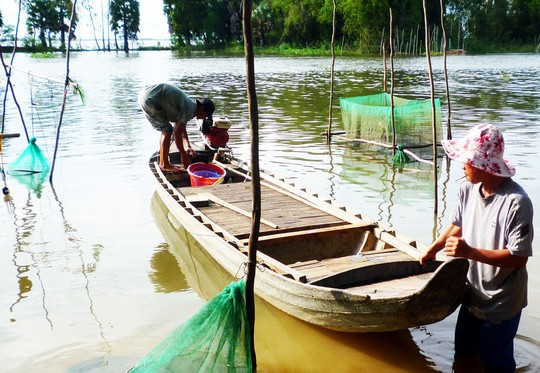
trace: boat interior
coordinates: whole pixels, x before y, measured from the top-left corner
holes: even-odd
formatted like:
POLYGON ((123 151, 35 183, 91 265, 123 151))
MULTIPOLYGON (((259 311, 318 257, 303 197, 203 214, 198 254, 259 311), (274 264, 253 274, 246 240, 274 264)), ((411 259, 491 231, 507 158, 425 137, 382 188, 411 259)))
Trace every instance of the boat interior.
MULTIPOLYGON (((257 248, 260 262, 278 273, 301 282, 321 286, 347 289, 414 276, 428 276, 438 268, 441 261, 435 261, 428 266, 421 266, 415 256, 417 244, 413 241, 408 242, 397 238, 393 232, 382 229, 377 223, 346 211, 344 207, 305 192, 280 179, 261 178, 261 221, 257 248)), ((214 185, 191 187, 188 172, 165 174, 167 180, 200 215, 200 221, 241 251, 247 254, 251 229, 252 193, 250 175, 245 172, 246 168, 218 162, 227 171, 221 183, 214 185)), ((209 161, 204 153, 197 161, 209 161)))

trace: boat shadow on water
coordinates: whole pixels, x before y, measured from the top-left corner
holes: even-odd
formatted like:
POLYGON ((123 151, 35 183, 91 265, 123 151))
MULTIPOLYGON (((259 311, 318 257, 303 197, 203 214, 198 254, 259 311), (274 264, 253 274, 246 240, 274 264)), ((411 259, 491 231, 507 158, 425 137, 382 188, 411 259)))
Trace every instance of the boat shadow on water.
MULTIPOLYGON (((258 372, 311 372, 386 371, 401 371, 430 372, 435 370, 414 342, 409 330, 377 333, 350 333, 334 331, 319 327, 300 320, 281 311, 259 297, 256 297, 255 347, 257 352, 258 372)), ((177 226, 170 212, 156 192, 152 199, 152 210, 157 224, 191 287, 205 300, 209 300, 219 293, 230 283, 237 280, 219 265, 184 228, 177 226)), ((243 277, 243 270, 239 267, 238 276, 243 277)))

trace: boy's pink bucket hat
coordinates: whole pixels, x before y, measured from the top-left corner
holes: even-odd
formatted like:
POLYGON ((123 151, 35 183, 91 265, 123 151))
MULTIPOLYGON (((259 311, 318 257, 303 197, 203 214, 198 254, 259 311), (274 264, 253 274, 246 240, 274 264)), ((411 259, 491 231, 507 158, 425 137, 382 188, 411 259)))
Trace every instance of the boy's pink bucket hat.
POLYGON ((459 140, 443 140, 442 145, 447 155, 452 159, 482 170, 494 175, 504 177, 512 177, 516 172, 514 167, 508 161, 503 158, 504 148, 504 139, 498 128, 489 124, 480 124, 470 129, 467 135, 463 138, 459 140))

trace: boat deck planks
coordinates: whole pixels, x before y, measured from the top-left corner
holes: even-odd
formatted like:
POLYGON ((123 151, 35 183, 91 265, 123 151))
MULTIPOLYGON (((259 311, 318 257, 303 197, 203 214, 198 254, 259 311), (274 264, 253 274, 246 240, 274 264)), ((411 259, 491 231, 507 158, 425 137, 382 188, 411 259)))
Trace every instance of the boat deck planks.
MULTIPOLYGON (((265 221, 275 224, 277 228, 261 222, 260 230, 262 235, 306 229, 311 229, 346 224, 348 223, 317 208, 305 204, 292 197, 270 188, 261 186, 261 202, 262 217, 265 221)), ((251 183, 232 183, 212 186, 206 186, 195 188, 190 187, 178 188, 189 200, 205 199, 205 195, 210 194, 240 210, 251 213, 252 205, 251 183)), ((217 224, 238 238, 242 239, 249 235, 251 228, 251 221, 250 217, 213 201, 209 198, 208 203, 197 207, 200 211, 217 224)))

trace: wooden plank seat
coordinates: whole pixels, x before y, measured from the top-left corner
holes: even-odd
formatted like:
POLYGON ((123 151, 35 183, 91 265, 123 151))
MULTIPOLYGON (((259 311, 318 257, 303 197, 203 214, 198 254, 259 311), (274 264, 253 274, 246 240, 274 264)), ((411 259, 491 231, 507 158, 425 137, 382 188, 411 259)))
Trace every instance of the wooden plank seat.
POLYGON ((372 283, 410 276, 416 274, 433 271, 440 263, 435 263, 431 266, 422 267, 416 259, 396 249, 386 249, 384 250, 370 251, 357 255, 294 264, 292 267, 307 276, 308 283, 319 286, 342 288, 353 286, 359 286, 372 283))
MULTIPOLYGON (((258 241, 261 246, 276 244, 287 243, 298 241, 302 241, 313 238, 320 238, 336 236, 341 234, 350 233, 356 233, 369 230, 375 226, 373 223, 367 222, 363 224, 348 224, 318 228, 302 229, 304 230, 278 232, 274 233, 266 232, 260 236, 258 241)), ((248 239, 241 240, 242 244, 247 244, 248 239)))

